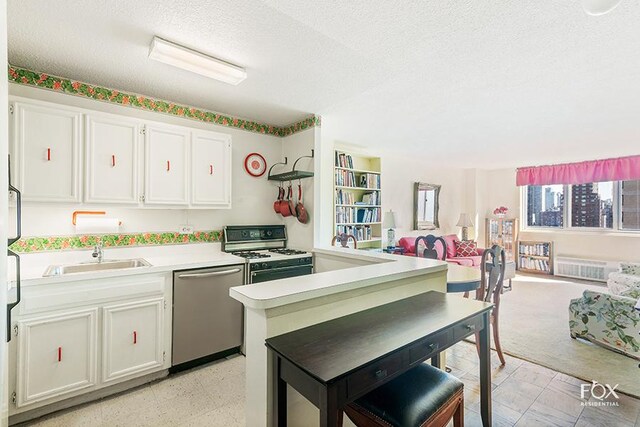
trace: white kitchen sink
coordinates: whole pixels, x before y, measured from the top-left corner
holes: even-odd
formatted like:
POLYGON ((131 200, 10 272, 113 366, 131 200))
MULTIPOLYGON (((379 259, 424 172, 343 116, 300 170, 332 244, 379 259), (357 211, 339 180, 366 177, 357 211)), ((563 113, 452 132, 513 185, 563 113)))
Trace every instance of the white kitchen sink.
POLYGON ((113 270, 147 267, 152 266, 149 262, 143 259, 139 258, 138 259, 118 260, 110 260, 99 262, 92 262, 63 265, 51 265, 44 272, 43 277, 59 276, 63 275, 95 272, 113 270))

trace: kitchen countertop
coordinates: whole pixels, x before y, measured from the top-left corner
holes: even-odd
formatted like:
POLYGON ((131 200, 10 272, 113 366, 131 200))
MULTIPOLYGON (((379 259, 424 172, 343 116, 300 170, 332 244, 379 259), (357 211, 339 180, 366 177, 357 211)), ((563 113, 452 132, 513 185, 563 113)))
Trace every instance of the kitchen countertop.
MULTIPOLYGON (((92 249, 82 250, 20 254, 21 266, 21 283, 25 286, 74 281, 99 279, 103 278, 156 273, 165 273, 177 270, 202 268, 245 263, 244 258, 222 252, 220 243, 200 243, 196 244, 155 246, 146 246, 123 248, 104 248, 104 261, 138 258, 142 258, 149 262, 152 266, 105 271, 88 272, 49 277, 41 277, 48 266, 62 264, 90 263, 94 260, 91 256, 92 249)), ((9 277, 12 282, 14 277, 9 277)), ((10 272, 15 270, 10 268, 10 272)))
POLYGON ((371 265, 363 265, 337 270, 318 273, 309 276, 288 278, 262 283, 258 286, 248 286, 234 287, 230 289, 231 297, 241 302, 248 308, 265 310, 306 300, 374 285, 379 283, 422 275, 447 270, 447 263, 442 261, 349 249, 328 247, 312 249, 315 255, 326 255, 363 261, 372 261, 371 265))

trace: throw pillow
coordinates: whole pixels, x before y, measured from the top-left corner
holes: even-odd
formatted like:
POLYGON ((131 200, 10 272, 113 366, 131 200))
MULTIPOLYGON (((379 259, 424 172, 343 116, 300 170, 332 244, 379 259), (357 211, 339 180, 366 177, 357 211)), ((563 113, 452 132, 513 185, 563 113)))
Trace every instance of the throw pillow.
POLYGON ((476 241, 455 241, 456 249, 456 257, 465 257, 478 256, 476 241))
POLYGON ((447 247, 447 254, 446 258, 452 258, 456 256, 456 242, 459 242, 459 240, 455 234, 451 234, 449 235, 444 235, 441 237, 445 240, 447 247))

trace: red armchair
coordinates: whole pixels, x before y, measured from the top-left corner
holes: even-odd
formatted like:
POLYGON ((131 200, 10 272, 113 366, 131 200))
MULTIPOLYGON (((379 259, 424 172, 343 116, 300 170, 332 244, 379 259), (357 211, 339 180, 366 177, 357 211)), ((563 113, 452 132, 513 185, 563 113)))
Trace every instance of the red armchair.
MULTIPOLYGON (((449 262, 464 266, 473 267, 480 267, 481 263, 481 260, 484 249, 478 248, 478 256, 462 257, 456 257, 456 249, 455 242, 459 240, 456 234, 451 234, 442 236, 447 245, 447 252, 446 261, 449 262)), ((404 256, 415 256, 415 243, 416 237, 404 237, 398 240, 398 246, 405 249, 404 256)))

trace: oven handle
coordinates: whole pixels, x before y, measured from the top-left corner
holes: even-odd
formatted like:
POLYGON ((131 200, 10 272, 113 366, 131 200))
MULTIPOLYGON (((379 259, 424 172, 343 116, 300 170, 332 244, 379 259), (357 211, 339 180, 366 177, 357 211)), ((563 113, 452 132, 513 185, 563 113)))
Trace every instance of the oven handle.
POLYGON ((310 264, 304 264, 300 265, 287 267, 283 267, 265 270, 261 270, 256 272, 251 272, 251 277, 254 277, 260 273, 277 272, 279 272, 289 270, 298 269, 302 267, 312 267, 312 265, 310 264))
POLYGON ((225 275, 237 273, 241 271, 241 268, 236 268, 234 269, 202 273, 191 273, 181 274, 177 276, 180 279, 194 279, 212 277, 225 275))

